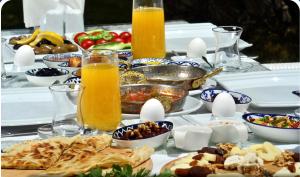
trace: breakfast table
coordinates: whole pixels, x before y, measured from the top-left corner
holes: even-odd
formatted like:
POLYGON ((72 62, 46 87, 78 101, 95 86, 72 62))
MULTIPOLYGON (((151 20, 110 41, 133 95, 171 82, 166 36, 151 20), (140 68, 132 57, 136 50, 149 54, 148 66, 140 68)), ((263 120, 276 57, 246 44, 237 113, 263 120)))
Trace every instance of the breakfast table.
MULTIPOLYGON (((51 95, 47 87, 38 87, 28 82, 23 72, 25 68, 21 71, 14 70, 13 65, 13 54, 8 49, 4 49, 4 57, 5 68, 8 75, 14 75, 13 79, 2 80, 1 87, 1 147, 2 149, 24 140, 38 139, 39 137, 36 130, 39 126, 51 123, 53 108, 51 95)), ((254 57, 248 57, 241 52, 241 59, 243 63, 247 63, 250 67, 241 72, 229 73, 223 73, 211 79, 217 88, 238 88, 238 90, 248 90, 241 86, 247 84, 246 82, 240 83, 241 78, 249 79, 248 84, 252 85, 264 83, 263 76, 270 77, 276 80, 283 81, 280 79, 285 79, 285 75, 290 76, 300 74, 300 63, 276 63, 262 64, 256 61, 254 57), (267 73, 272 73, 271 77, 267 73)), ((204 35, 200 37, 205 37, 207 28, 211 23, 195 24, 189 24, 184 21, 166 22, 166 38, 168 51, 167 58, 171 58, 174 54, 173 50, 180 48, 186 48, 185 40, 189 40, 194 37, 193 35, 180 38, 174 37, 180 34, 188 34, 188 31, 203 26, 199 30, 204 35)), ((166 163, 189 152, 175 147, 173 138, 171 137, 166 144, 156 149, 155 153, 152 155, 153 165, 152 173, 159 173, 161 167, 166 163)), ((166 117, 166 120, 172 121, 175 127, 185 125, 198 125, 205 124, 212 119, 212 115, 202 102, 200 108, 190 113, 166 117)), ((278 106, 272 107, 256 105, 250 105, 247 112, 294 114, 295 109, 300 106, 278 106)), ((87 30, 101 28, 112 30, 130 30, 130 25, 126 24, 122 25, 113 25, 86 27, 87 30)), ((267 141, 255 135, 249 129, 249 137, 247 141, 240 144, 243 147, 267 141)), ((29 33, 29 29, 21 29, 19 30, 2 30, 2 37, 29 33)), ((296 149, 300 151, 300 144, 291 144, 272 142, 281 149, 296 149)), ((139 119, 123 119, 121 125, 123 126, 139 122, 139 119)), ((41 60, 37 60, 32 67, 45 67, 45 64, 41 60)), ((261 86, 266 87, 270 83, 272 88, 277 88, 276 83, 271 82, 261 86)), ((237 119, 241 119, 242 113, 237 113, 233 116, 237 119)), ((191 96, 200 100, 200 93, 191 96)), ((285 82, 293 82, 296 80, 290 79, 285 82)), ((274 94, 273 97, 283 97, 274 94)), ((282 86, 279 82, 278 88, 282 86)), ((246 47, 251 47, 251 43, 246 47)), ((300 86, 298 81, 298 90, 300 86)), ((183 53, 179 50, 179 54, 183 53)), ((299 77, 294 78, 299 79, 299 77)))

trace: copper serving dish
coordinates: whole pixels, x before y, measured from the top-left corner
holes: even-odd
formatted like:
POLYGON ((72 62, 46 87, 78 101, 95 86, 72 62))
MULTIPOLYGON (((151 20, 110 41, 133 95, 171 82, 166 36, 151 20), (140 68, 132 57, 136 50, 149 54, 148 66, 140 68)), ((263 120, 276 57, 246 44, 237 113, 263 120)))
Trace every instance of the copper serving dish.
POLYGON ((122 109, 122 113, 136 114, 140 113, 141 108, 145 102, 151 98, 156 98, 161 101, 164 107, 166 112, 174 112, 181 111, 185 102, 186 97, 188 93, 186 90, 179 86, 164 85, 158 84, 133 84, 129 85, 125 85, 121 86, 121 97, 122 109))
POLYGON ((207 74, 207 73, 204 69, 197 67, 188 66, 172 65, 160 65, 158 66, 146 66, 134 68, 131 70, 140 72, 144 74, 148 83, 157 84, 177 85, 181 85, 184 89, 191 90, 197 89, 201 87, 205 82, 208 77, 211 77, 216 74, 223 70, 221 69, 217 69, 215 70, 211 73, 207 74))

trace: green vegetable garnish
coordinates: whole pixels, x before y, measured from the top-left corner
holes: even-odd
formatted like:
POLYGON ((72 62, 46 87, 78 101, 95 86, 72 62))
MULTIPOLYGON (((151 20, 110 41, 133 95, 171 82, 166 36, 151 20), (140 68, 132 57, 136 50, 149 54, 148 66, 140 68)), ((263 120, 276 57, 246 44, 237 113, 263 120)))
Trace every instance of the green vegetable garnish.
POLYGON ((76 177, 175 177, 169 170, 165 171, 162 173, 158 175, 150 175, 150 171, 145 169, 141 169, 136 173, 133 172, 133 168, 129 165, 126 165, 123 167, 117 165, 113 165, 112 170, 111 172, 104 174, 102 173, 102 169, 98 167, 95 168, 90 170, 89 172, 85 174, 81 174, 76 177))

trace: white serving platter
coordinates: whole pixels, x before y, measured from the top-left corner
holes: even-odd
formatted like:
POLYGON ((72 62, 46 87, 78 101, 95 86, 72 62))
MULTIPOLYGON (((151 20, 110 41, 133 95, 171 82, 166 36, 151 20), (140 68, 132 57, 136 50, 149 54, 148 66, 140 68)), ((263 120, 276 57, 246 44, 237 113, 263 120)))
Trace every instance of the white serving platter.
POLYGON ((254 72, 234 74, 219 75, 214 77, 218 83, 226 89, 231 90, 237 91, 246 94, 252 98, 252 102, 251 106, 263 108, 272 107, 300 107, 300 98, 291 92, 300 89, 300 70, 281 70, 279 71, 272 71, 254 72))
MULTIPOLYGON (((13 37, 16 37, 22 35, 31 35, 29 34, 22 34, 18 35, 15 35, 3 36, 3 38, 7 39, 4 44, 5 44, 7 49, 10 50, 7 52, 9 52, 14 56, 17 50, 13 49, 13 45, 9 44, 9 39, 13 37)), ((48 55, 52 55, 50 54, 38 54, 40 55, 35 55, 35 60, 42 60, 44 56, 48 55)), ((82 54, 82 50, 81 52, 80 48, 78 48, 78 51, 74 52, 68 52, 64 54, 82 54)), ((11 61, 13 61, 13 58, 11 58, 11 61)), ((74 44, 74 43, 72 40, 71 42, 74 44)))
MULTIPOLYGON (((188 114, 197 110, 203 105, 203 102, 198 99, 188 96, 187 95, 186 100, 182 111, 175 112, 166 114, 166 116, 176 116, 188 114)), ((139 118, 139 114, 122 114, 122 118, 125 119, 135 119, 139 118)))

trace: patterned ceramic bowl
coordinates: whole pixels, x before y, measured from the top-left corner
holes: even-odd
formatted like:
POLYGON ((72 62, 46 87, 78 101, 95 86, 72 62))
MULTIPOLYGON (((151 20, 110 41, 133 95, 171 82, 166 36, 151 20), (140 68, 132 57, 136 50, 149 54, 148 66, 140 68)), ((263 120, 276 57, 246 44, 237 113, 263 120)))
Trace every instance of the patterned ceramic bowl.
POLYGON ((118 146, 123 147, 127 147, 131 148, 140 147, 146 145, 147 145, 151 147, 156 148, 164 144, 167 140, 173 128, 173 123, 168 121, 157 121, 154 123, 160 127, 165 128, 168 130, 167 131, 161 134, 159 134, 155 136, 148 137, 146 138, 125 140, 121 138, 127 133, 125 132, 132 130, 137 129, 140 124, 142 124, 142 123, 125 126, 116 130, 113 134, 112 137, 118 146))
POLYGON ((66 84, 80 84, 81 82, 81 78, 74 76, 76 77, 71 77, 69 78, 65 81, 63 82, 66 84))
MULTIPOLYGON (((49 86, 53 84, 54 82, 59 81, 59 83, 63 83, 69 76, 69 71, 65 69, 56 68, 61 74, 62 75, 50 76, 37 76, 36 73, 42 69, 44 68, 36 68, 37 69, 31 69, 26 71, 25 74, 28 81, 36 85, 41 86, 49 86)), ((45 68, 45 69, 49 69, 47 68, 45 68)))
POLYGON ((177 65, 188 66, 197 67, 201 67, 201 65, 199 63, 190 61, 169 61, 165 64, 172 65, 177 65))
POLYGON ((43 57, 43 62, 50 68, 57 68, 60 66, 57 66, 65 62, 69 62, 70 60, 70 58, 77 58, 81 59, 82 55, 80 54, 65 53, 63 54, 50 54, 43 57))
POLYGON ((223 90, 224 89, 208 88, 210 89, 203 90, 201 94, 200 93, 200 97, 203 101, 207 109, 211 112, 212 110, 212 104, 214 100, 214 99, 218 94, 222 92, 226 92, 228 93, 234 98, 236 105, 237 112, 246 112, 252 100, 250 97, 244 94, 238 92, 223 90))
POLYGON ((246 123, 250 128, 253 133, 258 136, 272 141, 288 143, 299 143, 300 128, 281 128, 260 124, 255 123, 254 124, 253 119, 260 119, 265 117, 266 116, 276 117, 277 116, 283 116, 291 120, 294 119, 292 120, 300 121, 300 117, 290 115, 272 114, 252 113, 248 113, 250 114, 245 114, 244 113, 243 118, 246 122, 246 123))
POLYGON ((139 59, 136 59, 131 62, 131 68, 133 68, 145 66, 151 66, 162 65, 167 64, 170 60, 165 59, 161 58, 143 58, 139 59))

